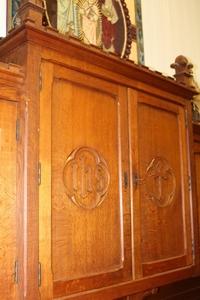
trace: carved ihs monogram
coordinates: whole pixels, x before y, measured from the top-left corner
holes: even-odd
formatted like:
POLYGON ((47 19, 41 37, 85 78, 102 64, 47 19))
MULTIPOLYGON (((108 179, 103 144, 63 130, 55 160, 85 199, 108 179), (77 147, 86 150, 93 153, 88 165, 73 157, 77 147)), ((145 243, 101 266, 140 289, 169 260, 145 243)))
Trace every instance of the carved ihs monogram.
POLYGON ((64 169, 63 174, 63 180, 67 196, 78 206, 87 209, 92 209, 100 205, 103 201, 108 190, 109 185, 110 181, 110 176, 107 165, 103 158, 98 154, 96 150, 88 147, 81 147, 76 149, 71 153, 67 159, 64 169))

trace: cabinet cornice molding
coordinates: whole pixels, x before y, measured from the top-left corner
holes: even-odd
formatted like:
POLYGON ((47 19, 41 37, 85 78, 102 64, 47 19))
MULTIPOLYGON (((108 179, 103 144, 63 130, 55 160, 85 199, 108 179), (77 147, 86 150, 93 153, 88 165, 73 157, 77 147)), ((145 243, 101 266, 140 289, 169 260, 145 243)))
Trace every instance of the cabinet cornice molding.
POLYGON ((52 50, 67 56, 67 57, 74 58, 82 63, 83 62, 88 63, 101 68, 106 71, 114 73, 117 75, 121 76, 119 84, 120 83, 131 87, 129 80, 131 81, 135 80, 137 81, 176 95, 191 100, 197 93, 194 88, 185 86, 184 84, 178 83, 171 77, 167 77, 157 71, 152 71, 146 66, 135 64, 133 61, 122 59, 111 53, 106 53, 94 46, 83 45, 78 39, 60 34, 55 30, 48 27, 36 26, 36 24, 32 24, 28 21, 21 26, 11 31, 9 35, 0 42, 0 57, 4 57, 9 51, 14 51, 19 46, 25 43, 31 43, 31 45, 35 45, 52 50))

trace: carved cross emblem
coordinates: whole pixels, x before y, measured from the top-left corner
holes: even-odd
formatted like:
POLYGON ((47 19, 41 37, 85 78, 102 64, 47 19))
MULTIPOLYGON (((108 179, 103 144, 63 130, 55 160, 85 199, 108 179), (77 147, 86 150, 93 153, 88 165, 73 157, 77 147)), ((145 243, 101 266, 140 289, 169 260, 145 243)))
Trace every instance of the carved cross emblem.
POLYGON ((147 169, 145 177, 146 190, 146 194, 148 198, 152 200, 157 206, 161 207, 165 207, 171 204, 174 198, 176 186, 176 182, 175 175, 173 170, 166 159, 162 157, 157 157, 152 160, 147 169))

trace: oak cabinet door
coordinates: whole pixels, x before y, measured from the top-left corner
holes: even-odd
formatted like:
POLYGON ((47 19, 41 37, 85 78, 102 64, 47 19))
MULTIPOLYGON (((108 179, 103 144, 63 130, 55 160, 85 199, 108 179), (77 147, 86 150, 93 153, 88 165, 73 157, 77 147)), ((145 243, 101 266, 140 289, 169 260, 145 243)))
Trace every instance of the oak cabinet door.
POLYGON ((0 99, 0 229, 1 227, 0 234, 0 299, 8 300, 12 300, 16 299, 16 287, 14 275, 16 256, 16 242, 17 238, 16 233, 16 165, 16 131, 17 109, 17 103, 0 99))
POLYGON ((42 270, 41 298, 47 300, 110 285, 131 279, 131 260, 130 215, 128 201, 127 178, 128 167, 127 126, 127 117, 126 90, 118 86, 90 76, 56 65, 44 62, 42 66, 42 74, 43 88, 41 92, 40 113, 40 152, 41 174, 40 197, 40 259, 42 270))
POLYGON ((189 176, 187 135, 185 117, 185 106, 180 103, 174 103, 140 93, 136 94, 131 90, 129 94, 130 128, 131 144, 130 145, 132 161, 132 180, 133 200, 135 227, 135 250, 136 272, 137 276, 147 276, 164 272, 188 266, 193 263, 192 256, 192 250, 190 210, 190 187, 188 181, 189 176))

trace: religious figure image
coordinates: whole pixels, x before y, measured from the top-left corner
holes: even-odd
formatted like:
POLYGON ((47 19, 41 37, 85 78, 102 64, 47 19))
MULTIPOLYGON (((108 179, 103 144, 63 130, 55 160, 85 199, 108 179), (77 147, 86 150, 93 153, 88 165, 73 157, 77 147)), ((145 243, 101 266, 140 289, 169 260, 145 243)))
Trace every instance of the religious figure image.
POLYGON ((57 0, 57 28, 61 33, 65 34, 67 33, 71 35, 79 38, 86 43, 100 46, 101 40, 101 16, 99 7, 98 0, 57 0))
POLYGON ((81 23, 81 27, 83 40, 86 44, 87 43, 95 45, 100 46, 101 42, 101 16, 99 7, 98 2, 97 0, 85 0, 83 1, 79 1, 79 10, 81 23))
MULTIPOLYGON (((42 22, 42 26, 49 26, 57 29, 62 34, 76 37, 85 43, 99 47, 108 52, 110 52, 122 57, 128 57, 130 52, 131 44, 133 37, 132 27, 127 7, 126 8, 125 0, 43 0, 44 15, 42 22)), ((8 30, 18 25, 19 26, 21 22, 18 16, 17 11, 20 6, 21 0, 8 0, 8 30)))

